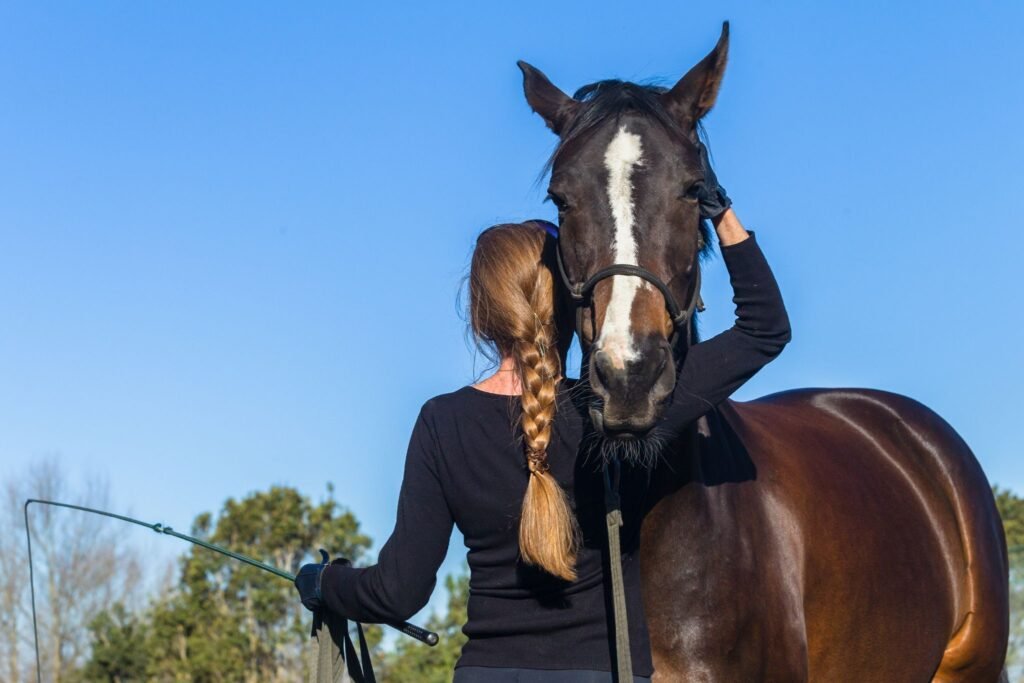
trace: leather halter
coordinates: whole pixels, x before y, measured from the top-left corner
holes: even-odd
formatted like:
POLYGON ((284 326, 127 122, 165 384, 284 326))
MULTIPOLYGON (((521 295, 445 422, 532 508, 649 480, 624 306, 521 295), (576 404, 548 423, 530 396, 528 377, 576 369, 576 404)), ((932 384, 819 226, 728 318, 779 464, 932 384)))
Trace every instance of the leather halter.
MULTIPOLYGON (((583 335, 583 313, 586 306, 592 302, 593 290, 600 281, 615 275, 639 277, 655 287, 662 295, 673 325, 673 331, 670 343, 675 348, 682 332, 689 329, 694 311, 704 311, 704 306, 700 294, 700 267, 696 267, 690 300, 685 308, 680 307, 667 285, 652 272, 638 265, 626 264, 613 264, 599 270, 581 283, 574 282, 569 278, 564 266, 560 239, 555 248, 558 267, 560 275, 573 300, 577 310, 576 321, 576 329, 582 341, 583 335)), ((698 254, 693 257, 696 263, 698 254)))

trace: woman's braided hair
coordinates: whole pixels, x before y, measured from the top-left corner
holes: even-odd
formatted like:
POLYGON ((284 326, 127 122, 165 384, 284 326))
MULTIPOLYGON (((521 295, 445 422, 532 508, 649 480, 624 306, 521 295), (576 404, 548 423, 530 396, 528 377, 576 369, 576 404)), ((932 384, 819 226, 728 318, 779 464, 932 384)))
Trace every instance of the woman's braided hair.
POLYGON ((519 529, 519 546, 523 560, 563 579, 576 579, 575 565, 580 533, 576 520, 564 491, 549 471, 547 452, 551 440, 561 368, 555 317, 555 278, 545 256, 548 234, 538 223, 496 225, 480 234, 474 251, 470 274, 470 324, 476 338, 494 349, 500 357, 512 357, 521 383, 521 428, 529 479, 523 503, 519 529))

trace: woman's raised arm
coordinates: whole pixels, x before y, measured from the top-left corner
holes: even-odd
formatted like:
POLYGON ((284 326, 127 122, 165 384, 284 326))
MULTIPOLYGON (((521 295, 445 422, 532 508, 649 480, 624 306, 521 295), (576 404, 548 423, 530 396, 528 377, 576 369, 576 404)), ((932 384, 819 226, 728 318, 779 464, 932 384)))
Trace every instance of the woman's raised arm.
POLYGON ((731 328, 690 348, 681 362, 670 404, 658 426, 677 433, 687 428, 697 419, 729 396, 759 370, 779 354, 791 338, 790 323, 777 282, 753 233, 745 230, 732 209, 727 207, 712 218, 720 241, 722 255, 728 271, 734 294, 736 321, 731 328))

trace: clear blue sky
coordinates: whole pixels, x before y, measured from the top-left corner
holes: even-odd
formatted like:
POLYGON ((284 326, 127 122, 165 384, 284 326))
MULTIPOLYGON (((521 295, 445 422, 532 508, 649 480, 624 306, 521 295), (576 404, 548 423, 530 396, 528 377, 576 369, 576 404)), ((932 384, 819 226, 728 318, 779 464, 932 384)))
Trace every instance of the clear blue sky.
MULTIPOLYGON (((555 140, 523 102, 517 58, 533 62, 567 90, 603 77, 674 80, 713 46, 722 19, 732 20, 731 60, 718 105, 707 121, 718 172, 744 222, 758 231, 790 306, 795 339, 780 358, 740 392, 740 399, 798 386, 870 386, 906 393, 939 410, 971 444, 993 481, 1024 490, 1020 393, 1024 375, 1020 292, 1024 171, 1022 3, 878 2, 589 3, 334 3, 330 4, 4 3, 0 12, 0 476, 56 453, 77 475, 105 474, 118 507, 183 528, 201 511, 217 509, 224 499, 282 482, 319 496, 329 479, 380 546, 391 527, 408 433, 422 401, 472 380, 474 368, 455 298, 475 233, 494 222, 552 215, 536 177, 555 140)), ((713 261, 705 281, 708 334, 730 324, 731 306, 721 261, 713 261)), ((462 555, 456 538, 448 568, 462 555)))

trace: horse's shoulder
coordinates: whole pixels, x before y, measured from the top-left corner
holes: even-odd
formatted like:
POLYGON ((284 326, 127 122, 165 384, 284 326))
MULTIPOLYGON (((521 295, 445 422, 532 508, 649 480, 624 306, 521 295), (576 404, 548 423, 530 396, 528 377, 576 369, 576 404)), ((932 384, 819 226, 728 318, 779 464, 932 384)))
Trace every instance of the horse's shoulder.
POLYGON ((725 402, 731 410, 740 415, 766 413, 772 413, 778 410, 807 409, 818 411, 832 411, 844 409, 882 411, 896 414, 902 417, 914 414, 936 416, 932 410, 917 400, 902 394, 879 389, 855 387, 810 387, 791 389, 773 393, 747 401, 729 400, 725 402))

